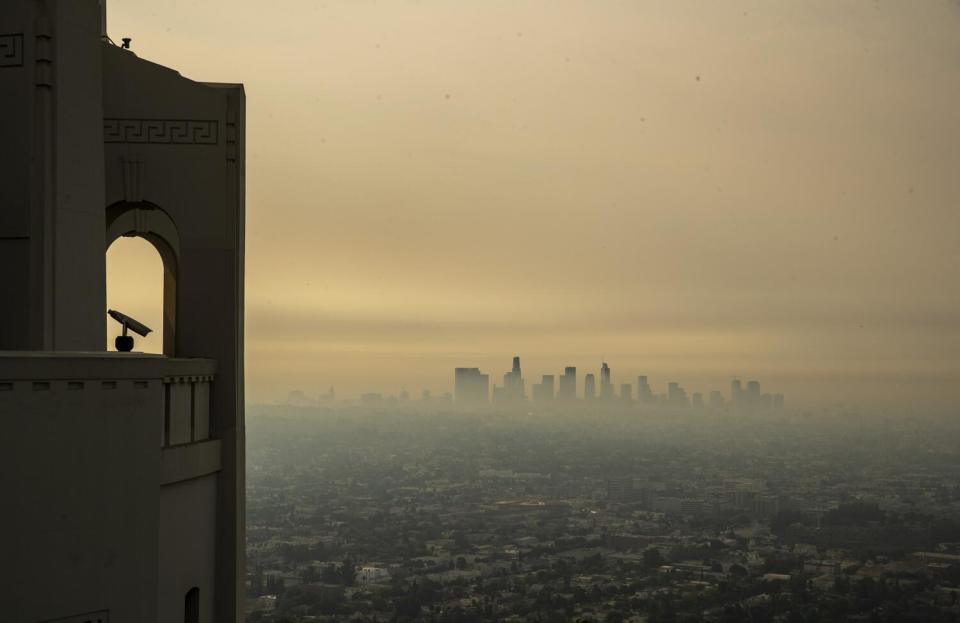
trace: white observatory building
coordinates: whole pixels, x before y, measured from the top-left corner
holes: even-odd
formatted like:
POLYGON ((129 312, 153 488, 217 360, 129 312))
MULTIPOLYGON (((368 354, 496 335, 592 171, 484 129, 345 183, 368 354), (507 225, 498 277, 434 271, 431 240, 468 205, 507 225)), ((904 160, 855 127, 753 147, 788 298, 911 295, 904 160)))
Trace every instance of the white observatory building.
POLYGON ((143 58, 106 38, 104 0, 1 0, 0 15, 0 497, 0 621, 36 623, 235 622, 244 619, 244 401, 243 344, 245 99, 243 85, 197 82, 143 58), (104 253, 119 236, 140 236, 154 245, 163 259, 163 355, 107 351, 104 253))

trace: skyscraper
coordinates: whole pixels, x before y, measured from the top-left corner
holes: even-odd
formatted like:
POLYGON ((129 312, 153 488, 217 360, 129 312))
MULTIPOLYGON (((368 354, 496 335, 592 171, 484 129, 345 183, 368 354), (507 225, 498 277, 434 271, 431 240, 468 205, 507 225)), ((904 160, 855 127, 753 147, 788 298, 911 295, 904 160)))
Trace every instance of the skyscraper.
POLYGON ((621 389, 620 396, 621 400, 625 403, 632 403, 633 399, 632 394, 632 384, 626 383, 621 385, 621 389))
POLYGON ((637 377, 638 382, 637 393, 637 400, 643 403, 649 403, 653 402, 653 394, 648 382, 648 376, 642 375, 637 377))
POLYGON ((564 374, 560 376, 559 383, 559 387, 557 397, 559 400, 570 401, 575 400, 577 387, 576 382, 576 367, 569 366, 565 368, 564 374))
POLYGON ((520 359, 518 355, 513 358, 512 369, 503 375, 503 387, 495 388, 494 393, 495 402, 522 402, 526 400, 525 386, 520 365, 520 359))
POLYGON ((591 401, 596 398, 596 392, 595 377, 593 373, 589 373, 585 375, 584 388, 584 399, 591 401))
POLYGON ((456 404, 464 406, 474 406, 487 404, 489 400, 489 376, 481 373, 478 368, 455 368, 454 400, 456 404))
POLYGON ((735 406, 740 406, 742 399, 742 394, 743 394, 741 381, 735 378, 731 382, 731 388, 730 397, 731 403, 735 406))
POLYGON ((542 385, 545 389, 546 394, 552 399, 554 397, 555 389, 555 379, 554 375, 542 375, 542 385))
POLYGON ((688 399, 685 390, 676 382, 670 382, 668 385, 668 392, 667 396, 668 404, 675 407, 683 407, 688 406, 688 399))
POLYGON ((746 396, 745 396, 747 405, 751 408, 757 408, 761 406, 761 397, 760 384, 757 380, 752 380, 747 383, 746 396))
POLYGON ((724 399, 720 391, 715 390, 710 393, 709 403, 711 408, 722 408, 724 405, 724 399))
POLYGON ((543 375, 541 383, 533 385, 533 401, 540 403, 551 402, 554 398, 554 383, 555 379, 554 375, 543 375))
POLYGON ((611 372, 610 368, 606 362, 603 362, 601 369, 601 378, 600 395, 602 399, 608 400, 612 399, 614 394, 613 387, 611 380, 611 372))

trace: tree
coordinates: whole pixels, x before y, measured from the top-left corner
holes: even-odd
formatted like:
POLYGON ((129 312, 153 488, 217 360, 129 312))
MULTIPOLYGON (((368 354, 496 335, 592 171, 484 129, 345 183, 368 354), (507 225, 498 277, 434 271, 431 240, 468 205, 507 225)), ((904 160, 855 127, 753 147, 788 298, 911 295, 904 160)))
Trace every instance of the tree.
POLYGON ((875 503, 857 501, 848 503, 842 504, 837 508, 829 511, 824 515, 822 521, 824 525, 846 526, 861 525, 870 521, 883 521, 885 514, 875 503))
POLYGON ((265 586, 264 589, 266 594, 274 594, 281 595, 284 591, 284 581, 279 575, 271 574, 266 576, 265 586))
POLYGON ((791 525, 802 522, 803 516, 799 511, 791 510, 782 510, 770 519, 770 529, 773 534, 782 537, 786 532, 787 528, 791 525))
POLYGON ((341 575, 334 564, 323 565, 321 569, 321 581, 328 584, 338 584, 341 580, 341 575))
POLYGON ((316 568, 311 564, 304 568, 301 574, 302 581, 305 583, 311 583, 316 581, 317 577, 316 568))
POLYGON ((471 548, 470 547, 470 543, 466 533, 458 530, 453 535, 454 545, 455 551, 460 552, 466 551, 469 552, 471 548))
POLYGON ((341 566, 341 572, 342 584, 345 586, 352 586, 355 584, 356 576, 356 570, 354 561, 350 557, 346 557, 341 566))
POLYGON ((649 569, 658 567, 665 563, 660 551, 656 548, 648 548, 643 553, 643 562, 645 567, 649 569))
POLYGON ((745 578, 748 574, 748 570, 743 566, 739 564, 734 564, 730 566, 728 571, 730 575, 736 578, 745 578))
POLYGON ((258 597, 264 593, 264 576, 262 566, 258 564, 255 568, 254 574, 251 580, 250 591, 250 596, 254 597, 258 597))

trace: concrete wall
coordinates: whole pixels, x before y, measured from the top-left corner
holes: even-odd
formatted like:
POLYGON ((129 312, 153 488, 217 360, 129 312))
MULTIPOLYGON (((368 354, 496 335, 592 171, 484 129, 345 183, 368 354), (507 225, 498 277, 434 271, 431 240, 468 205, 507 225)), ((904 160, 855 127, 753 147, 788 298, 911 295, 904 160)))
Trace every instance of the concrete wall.
POLYGON ((4 502, 0 516, 0 620, 31 623, 91 612, 107 611, 111 621, 183 620, 183 594, 175 600, 171 595, 185 582, 201 587, 201 612, 212 621, 216 562, 217 483, 222 454, 220 440, 205 440, 162 449, 160 433, 165 410, 164 387, 173 379, 214 379, 215 364, 208 360, 172 360, 156 355, 105 353, 0 352, 0 487, 4 502), (179 608, 179 618, 157 619, 157 612, 174 612, 179 608))
POLYGON ((70 2, 33 2, 26 0, 5 0, 0 7, 0 109, 0 124, 0 232, 0 330, 0 349, 102 350, 104 342, 105 268, 103 248, 103 145, 101 115, 100 11, 97 0, 77 0, 70 2))
POLYGON ((32 301, 38 300, 37 293, 31 293, 32 274, 30 270, 32 225, 31 218, 31 156, 33 152, 34 64, 33 3, 26 0, 7 0, 0 9, 0 65, 0 110, 5 111, 0 120, 0 172, 0 300, 5 301, 0 307, 0 348, 28 349, 32 340, 30 315, 32 301))
POLYGON ((98 0, 72 0, 55 3, 57 18, 57 39, 54 43, 57 105, 55 111, 55 175, 53 268, 54 274, 53 333, 50 347, 57 351, 103 350, 105 340, 106 275, 105 271, 103 162, 102 91, 96 87, 101 82, 102 62, 100 50, 101 12, 98 0))
POLYGON ((4 381, 0 371, 0 456, 4 457, 0 480, 4 501, 0 525, 4 577, 0 586, 0 609, 4 621, 36 622, 99 610, 109 610, 111 621, 156 621, 158 572, 157 545, 159 508, 159 450, 157 433, 162 415, 162 380, 121 378, 108 375, 93 378, 79 372, 73 380, 40 374, 37 380, 4 381))
POLYGON ((159 557, 158 622, 182 623, 184 614, 184 598, 191 587, 198 587, 200 599, 200 622, 214 621, 215 569, 217 479, 216 474, 163 486, 160 490, 159 537, 159 557))

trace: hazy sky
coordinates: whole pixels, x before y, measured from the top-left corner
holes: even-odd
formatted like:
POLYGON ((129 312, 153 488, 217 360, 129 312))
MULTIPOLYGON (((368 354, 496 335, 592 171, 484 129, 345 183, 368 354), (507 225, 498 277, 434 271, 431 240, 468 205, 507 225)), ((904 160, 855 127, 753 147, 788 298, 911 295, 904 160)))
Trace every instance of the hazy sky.
MULTIPOLYGON (((342 396, 364 391, 450 391, 454 366, 479 366, 498 380, 518 353, 530 381, 570 364, 594 372, 605 356, 618 384, 648 373, 656 392, 675 379, 692 391, 726 388, 732 375, 760 379, 766 391, 784 391, 792 402, 904 400, 957 401, 960 369, 960 3, 954 1, 537 1, 110 0, 109 30, 113 39, 132 36, 134 52, 198 80, 245 82, 247 94, 247 400, 281 400, 291 388, 314 394, 333 385, 342 396)), ((127 302, 117 298, 119 273, 111 275, 111 301, 159 323, 159 258, 154 299, 127 285, 127 302)), ((125 255, 128 269, 150 259, 135 249, 125 255)))

